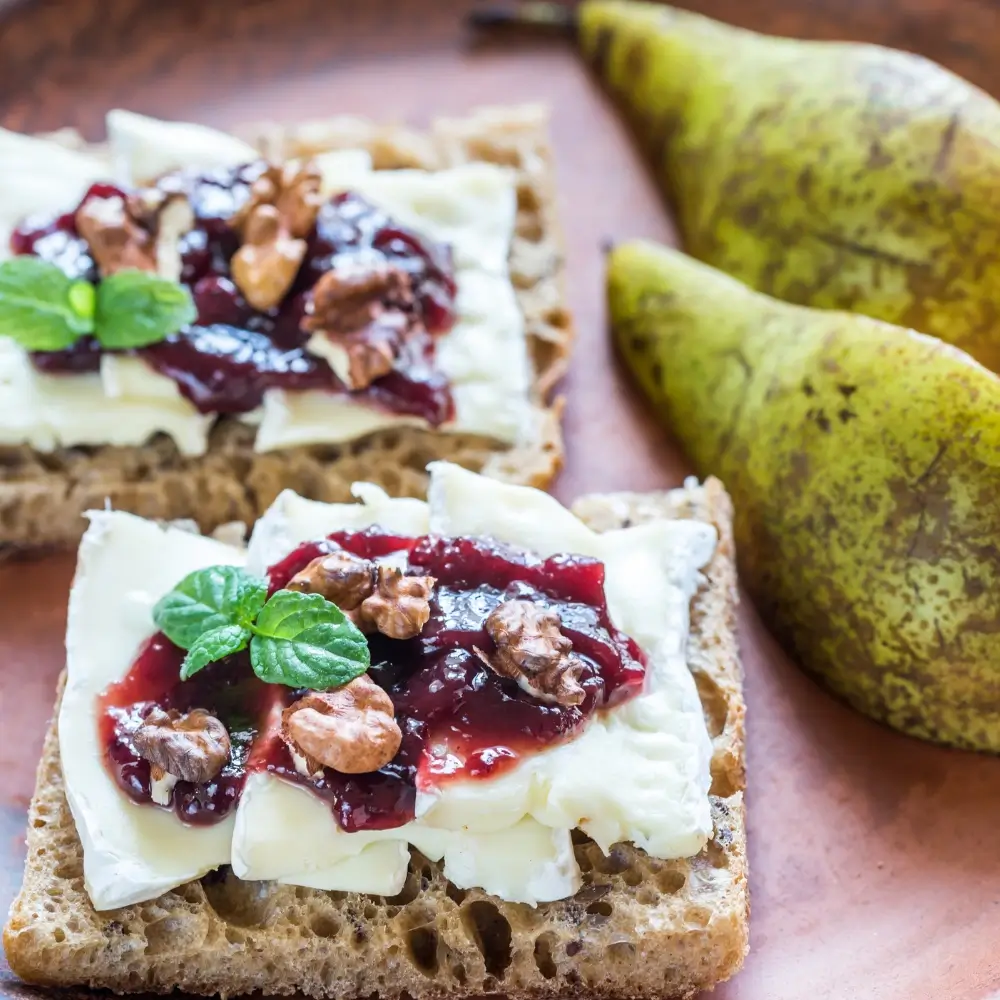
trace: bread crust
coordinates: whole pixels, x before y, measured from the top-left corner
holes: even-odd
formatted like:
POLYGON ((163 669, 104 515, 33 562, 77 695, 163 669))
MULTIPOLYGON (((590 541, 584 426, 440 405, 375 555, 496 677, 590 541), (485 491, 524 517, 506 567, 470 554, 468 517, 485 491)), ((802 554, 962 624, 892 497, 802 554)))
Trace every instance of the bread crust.
POLYGON ((747 949, 749 907, 744 806, 744 703, 735 629, 736 583, 729 499, 716 479, 705 484, 660 494, 620 494, 583 498, 573 509, 598 531, 663 517, 704 519, 715 524, 721 539, 692 605, 692 628, 688 659, 700 693, 713 746, 711 801, 715 833, 705 849, 694 858, 659 862, 632 845, 617 845, 607 857, 583 835, 573 837, 585 884, 573 898, 532 907, 502 902, 477 890, 458 890, 444 879, 440 867, 413 851, 406 887, 392 898, 239 881, 229 874, 214 874, 138 905, 98 915, 91 906, 82 881, 82 850, 64 795, 55 720, 47 735, 29 818, 26 875, 3 935, 10 968, 28 982, 57 986, 107 987, 113 990, 235 994, 256 991, 271 995, 299 992, 316 997, 397 997, 405 993, 415 1000, 501 992, 514 999, 585 994, 596 997, 684 998, 730 977, 740 967, 747 949))
MULTIPOLYGON (((546 113, 540 106, 483 109, 464 119, 438 119, 424 132, 347 117, 292 126, 260 125, 238 130, 266 156, 279 159, 342 148, 364 148, 372 154, 375 169, 419 168, 433 170, 475 161, 498 163, 515 171, 518 208, 509 261, 511 279, 524 319, 534 374, 530 425, 521 441, 512 447, 483 436, 404 427, 381 430, 344 444, 306 446, 259 453, 253 451, 254 430, 231 418, 218 421, 204 456, 183 456, 169 438, 161 434, 143 446, 79 446, 42 454, 27 446, 0 446, 0 554, 75 545, 85 528, 82 512, 106 504, 150 518, 193 518, 206 533, 229 521, 254 522, 284 487, 329 503, 349 501, 352 481, 374 481, 396 496, 424 496, 427 482, 425 468, 429 461, 442 458, 505 481, 546 488, 562 464, 563 448, 560 424, 563 402, 552 394, 566 367, 574 334, 563 291, 563 255, 557 220, 546 113)), ((78 146, 71 132, 54 138, 78 146)))

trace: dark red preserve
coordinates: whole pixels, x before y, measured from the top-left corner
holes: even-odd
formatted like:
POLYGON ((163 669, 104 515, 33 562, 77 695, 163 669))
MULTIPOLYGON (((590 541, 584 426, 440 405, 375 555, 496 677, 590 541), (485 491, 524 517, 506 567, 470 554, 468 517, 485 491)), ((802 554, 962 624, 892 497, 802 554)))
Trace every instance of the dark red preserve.
MULTIPOLYGON (((394 413, 420 417, 435 427, 455 416, 449 382, 434 365, 435 336, 453 325, 456 288, 450 248, 427 240, 398 223, 355 193, 341 193, 322 206, 307 241, 308 250, 292 289, 279 306, 264 313, 249 306, 231 279, 230 262, 241 242, 229 220, 248 198, 250 186, 267 166, 260 161, 231 169, 168 175, 157 186, 186 192, 195 213, 195 227, 181 239, 182 283, 190 287, 198 312, 197 322, 162 342, 134 351, 158 371, 176 381, 180 392, 204 414, 242 414, 258 408, 268 388, 349 392, 324 360, 305 350, 309 335, 300 328, 308 293, 335 261, 358 256, 380 259, 411 275, 419 322, 391 372, 351 395, 359 401, 394 413)), ((76 230, 75 210, 55 217, 28 217, 12 234, 10 244, 14 254, 31 254, 54 263, 72 277, 96 283, 100 278, 86 242, 76 230)), ((93 338, 84 338, 68 350, 33 354, 35 366, 49 373, 97 371, 102 350, 93 338)), ((110 184, 94 184, 81 201, 127 194, 110 184)))
POLYGON ((317 556, 342 548, 370 560, 402 552, 412 572, 437 578, 429 622, 416 639, 394 640, 378 634, 369 637, 372 679, 390 694, 403 738, 399 752, 389 764, 372 774, 344 775, 327 768, 319 779, 299 775, 275 727, 281 709, 303 693, 263 683, 254 678, 245 652, 211 665, 186 683, 177 679, 184 654, 160 634, 145 644, 125 681, 109 688, 102 699, 102 732, 111 771, 120 785, 135 801, 150 801, 149 770, 130 744, 129 734, 151 708, 207 708, 228 726, 233 744, 232 758, 217 780, 203 787, 178 785, 174 792, 174 810, 188 822, 210 822, 224 815, 237 800, 247 772, 266 769, 286 779, 307 784, 330 804, 339 825, 348 832, 397 827, 413 819, 416 790, 456 778, 485 779, 509 769, 522 757, 572 737, 593 714, 639 693, 645 676, 645 657, 636 643, 613 627, 604 595, 604 564, 581 555, 546 558, 484 538, 400 537, 374 529, 303 544, 269 571, 270 591, 278 590, 317 556), (585 665, 579 679, 587 695, 577 707, 550 704, 534 698, 487 667, 472 650, 493 648, 483 622, 498 603, 513 598, 530 600, 559 614, 562 630, 585 665))

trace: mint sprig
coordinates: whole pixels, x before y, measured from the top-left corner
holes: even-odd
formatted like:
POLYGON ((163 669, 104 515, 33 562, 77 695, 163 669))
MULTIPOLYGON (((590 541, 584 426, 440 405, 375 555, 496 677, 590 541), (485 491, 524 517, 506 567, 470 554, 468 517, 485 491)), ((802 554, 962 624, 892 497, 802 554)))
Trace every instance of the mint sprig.
POLYGON ((212 566, 190 574, 154 606, 153 619, 169 640, 188 652, 181 667, 181 679, 188 679, 210 663, 250 647, 250 660, 254 671, 264 682, 323 691, 343 685, 366 672, 370 664, 370 652, 365 637, 338 607, 319 595, 280 590, 267 600, 267 582, 232 566, 212 566))
POLYGON ((203 634, 228 626, 239 626, 249 631, 250 626, 265 603, 267 595, 267 584, 236 566, 220 565, 192 572, 156 604, 153 611, 154 621, 173 643, 188 651, 203 634))
POLYGON ((95 332, 101 345, 112 350, 143 347, 160 341, 195 321, 197 313, 191 294, 185 286, 140 270, 122 270, 102 280, 97 287, 97 302, 95 332))
POLYGON ((245 649, 251 638, 251 629, 238 625, 227 625, 203 633, 192 643, 182 664, 180 675, 182 680, 186 680, 209 664, 245 649))
POLYGON ((34 257, 19 256, 0 263, 0 336, 13 338, 30 351, 55 351, 67 349, 81 336, 93 332, 96 304, 92 286, 86 282, 72 280, 58 267, 34 257))
POLYGON ((151 273, 137 270, 123 270, 110 275, 95 286, 85 281, 71 279, 56 265, 33 256, 17 256, 0 263, 0 336, 10 337, 30 351, 57 351, 69 348, 82 336, 92 334, 107 349, 139 348, 162 340, 196 320, 197 311, 189 290, 184 286, 151 273))
POLYGON ((291 591, 277 591, 266 604, 258 617, 250 650, 251 662, 256 675, 266 682, 319 690, 342 686, 366 671, 370 664, 370 651, 365 637, 337 606, 317 594, 307 594, 291 591))

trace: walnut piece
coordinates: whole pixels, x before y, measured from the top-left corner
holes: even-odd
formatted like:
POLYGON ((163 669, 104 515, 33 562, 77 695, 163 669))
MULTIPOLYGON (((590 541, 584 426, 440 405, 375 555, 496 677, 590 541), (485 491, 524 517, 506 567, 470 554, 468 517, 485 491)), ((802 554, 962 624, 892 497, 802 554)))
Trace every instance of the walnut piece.
POLYGON ((414 302, 411 277, 398 268, 390 266, 380 255, 358 259, 334 260, 334 267, 321 276, 314 287, 302 325, 307 332, 324 331, 330 334, 347 334, 360 330, 374 322, 386 309, 408 310, 414 302))
POLYGON ((241 207, 230 221, 234 228, 242 230, 248 220, 258 208, 265 205, 275 207, 281 220, 282 229, 294 238, 306 238, 314 226, 319 209, 324 201, 321 191, 322 175, 312 160, 299 165, 293 161, 281 166, 270 164, 252 184, 247 202, 241 207))
POLYGON ((430 612, 429 600, 436 582, 432 576, 404 576, 400 569, 379 564, 377 568, 376 592, 363 601, 357 611, 356 620, 362 631, 377 631, 392 639, 408 639, 419 635, 429 618, 430 612))
POLYGON ((249 200, 230 222, 242 233, 243 244, 232 258, 231 267, 233 279, 249 303, 258 311, 266 311, 280 304, 290 289, 307 250, 305 239, 313 228, 322 199, 320 191, 321 177, 314 164, 308 163, 302 166, 268 167, 251 187, 249 200))
POLYGON ((201 784, 213 779, 228 761, 230 752, 230 739, 224 724, 202 708, 183 714, 175 710, 165 711, 155 707, 145 718, 133 736, 133 743, 138 753, 154 767, 185 781, 201 784))
POLYGON ((129 194, 125 200, 125 215, 154 242, 151 253, 158 275, 173 282, 179 282, 183 268, 181 249, 181 238, 191 231, 195 224, 194 211, 186 194, 181 188, 146 187, 129 194))
POLYGON ((287 589, 308 593, 318 593, 344 611, 356 609, 374 590, 375 567, 373 563, 349 552, 341 550, 314 559, 288 582, 287 589))
POLYGON ((277 208, 286 228, 293 237, 304 238, 308 236, 315 225, 318 212, 324 200, 321 191, 322 176, 317 166, 310 160, 300 166, 286 163, 281 173, 280 190, 274 203, 277 208))
POLYGON ((391 345, 383 340, 373 342, 362 338, 347 340, 343 345, 347 360, 346 379, 342 379, 350 389, 357 391, 366 388, 379 378, 391 372, 394 366, 396 354, 391 345))
POLYGON ((283 711, 282 719, 282 736, 292 752, 305 758, 309 771, 316 763, 346 774, 368 773, 377 770, 390 762, 400 749, 401 731, 394 718, 394 707, 388 694, 366 675, 362 675, 341 688, 327 692, 310 692, 283 711))
POLYGON ((541 700, 568 706, 581 704, 586 694, 578 680, 583 663, 571 654, 572 642, 560 632, 561 622, 557 614, 527 600, 511 600, 499 604, 486 619, 485 628, 495 644, 495 651, 492 656, 476 648, 477 655, 499 675, 516 681, 523 690, 541 700))
POLYGON ((151 272, 157 270, 155 244, 151 233, 140 225, 127 211, 125 200, 119 196, 104 198, 95 197, 87 200, 76 212, 75 223, 79 234, 86 242, 102 276, 107 276, 128 268, 151 272))
POLYGON ((337 376, 349 389, 356 391, 366 388, 376 380, 392 371, 410 325, 409 317, 399 312, 385 312, 377 323, 347 334, 330 333, 326 331, 315 331, 305 346, 311 353, 325 359, 337 376))
POLYGON ((379 253, 353 259, 335 260, 333 269, 323 274, 312 291, 301 326, 313 335, 306 346, 311 352, 326 359, 342 381, 353 391, 365 388, 378 378, 391 372, 407 335, 413 326, 413 296, 411 278, 405 272, 389 266, 379 253))
POLYGON ((277 210, 271 205, 262 205, 251 214, 244 228, 244 242, 231 259, 231 272, 234 281, 249 303, 258 311, 266 311, 280 304, 293 283, 308 247, 304 240, 292 238, 282 230, 277 210))

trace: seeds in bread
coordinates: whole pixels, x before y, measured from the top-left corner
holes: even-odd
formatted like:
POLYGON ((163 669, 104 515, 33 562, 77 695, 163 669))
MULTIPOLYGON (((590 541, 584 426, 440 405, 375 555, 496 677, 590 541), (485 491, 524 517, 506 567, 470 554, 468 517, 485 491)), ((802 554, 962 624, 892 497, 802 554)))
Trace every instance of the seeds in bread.
POLYGON ((511 281, 523 316, 534 373, 532 422, 522 441, 512 448, 483 436, 408 428, 381 430, 349 443, 253 452, 253 430, 235 420, 221 420, 214 429, 206 455, 182 456, 170 439, 160 435, 142 447, 82 446, 41 454, 26 446, 0 446, 0 552, 75 545, 86 527, 82 511, 111 505, 152 519, 192 518, 207 532, 228 521, 254 522, 284 487, 328 503, 350 501, 350 485, 357 480, 373 481, 395 496, 424 496, 427 482, 425 468, 431 460, 444 459, 503 480, 545 488, 562 464, 561 401, 553 398, 553 388, 564 372, 573 333, 562 290, 563 262, 554 203, 554 185, 545 111, 530 106, 482 110, 465 119, 436 121, 426 133, 346 118, 295 126, 259 126, 246 129, 246 137, 267 156, 278 159, 343 148, 368 149, 376 169, 419 168, 433 170, 475 161, 495 163, 514 169, 518 208, 509 259, 511 281))
POLYGON ((83 888, 81 848, 63 791, 55 722, 47 737, 30 814, 25 881, 3 936, 10 966, 27 981, 57 986, 84 985, 130 991, 181 989, 192 993, 303 993, 317 997, 431 997, 503 992, 514 998, 583 992, 600 997, 685 997, 731 976, 741 965, 748 941, 748 903, 743 794, 744 707, 735 633, 735 571, 729 498, 716 480, 661 494, 584 497, 573 510, 594 528, 607 530, 660 517, 693 517, 715 523, 721 539, 692 605, 692 631, 688 651, 713 745, 711 798, 715 833, 705 849, 693 858, 662 862, 627 844, 617 845, 607 857, 586 836, 573 837, 584 884, 575 897, 533 908, 451 886, 436 865, 413 851, 405 888, 395 898, 331 892, 267 883, 245 883, 225 871, 185 885, 149 902, 108 913, 95 913, 83 888))

